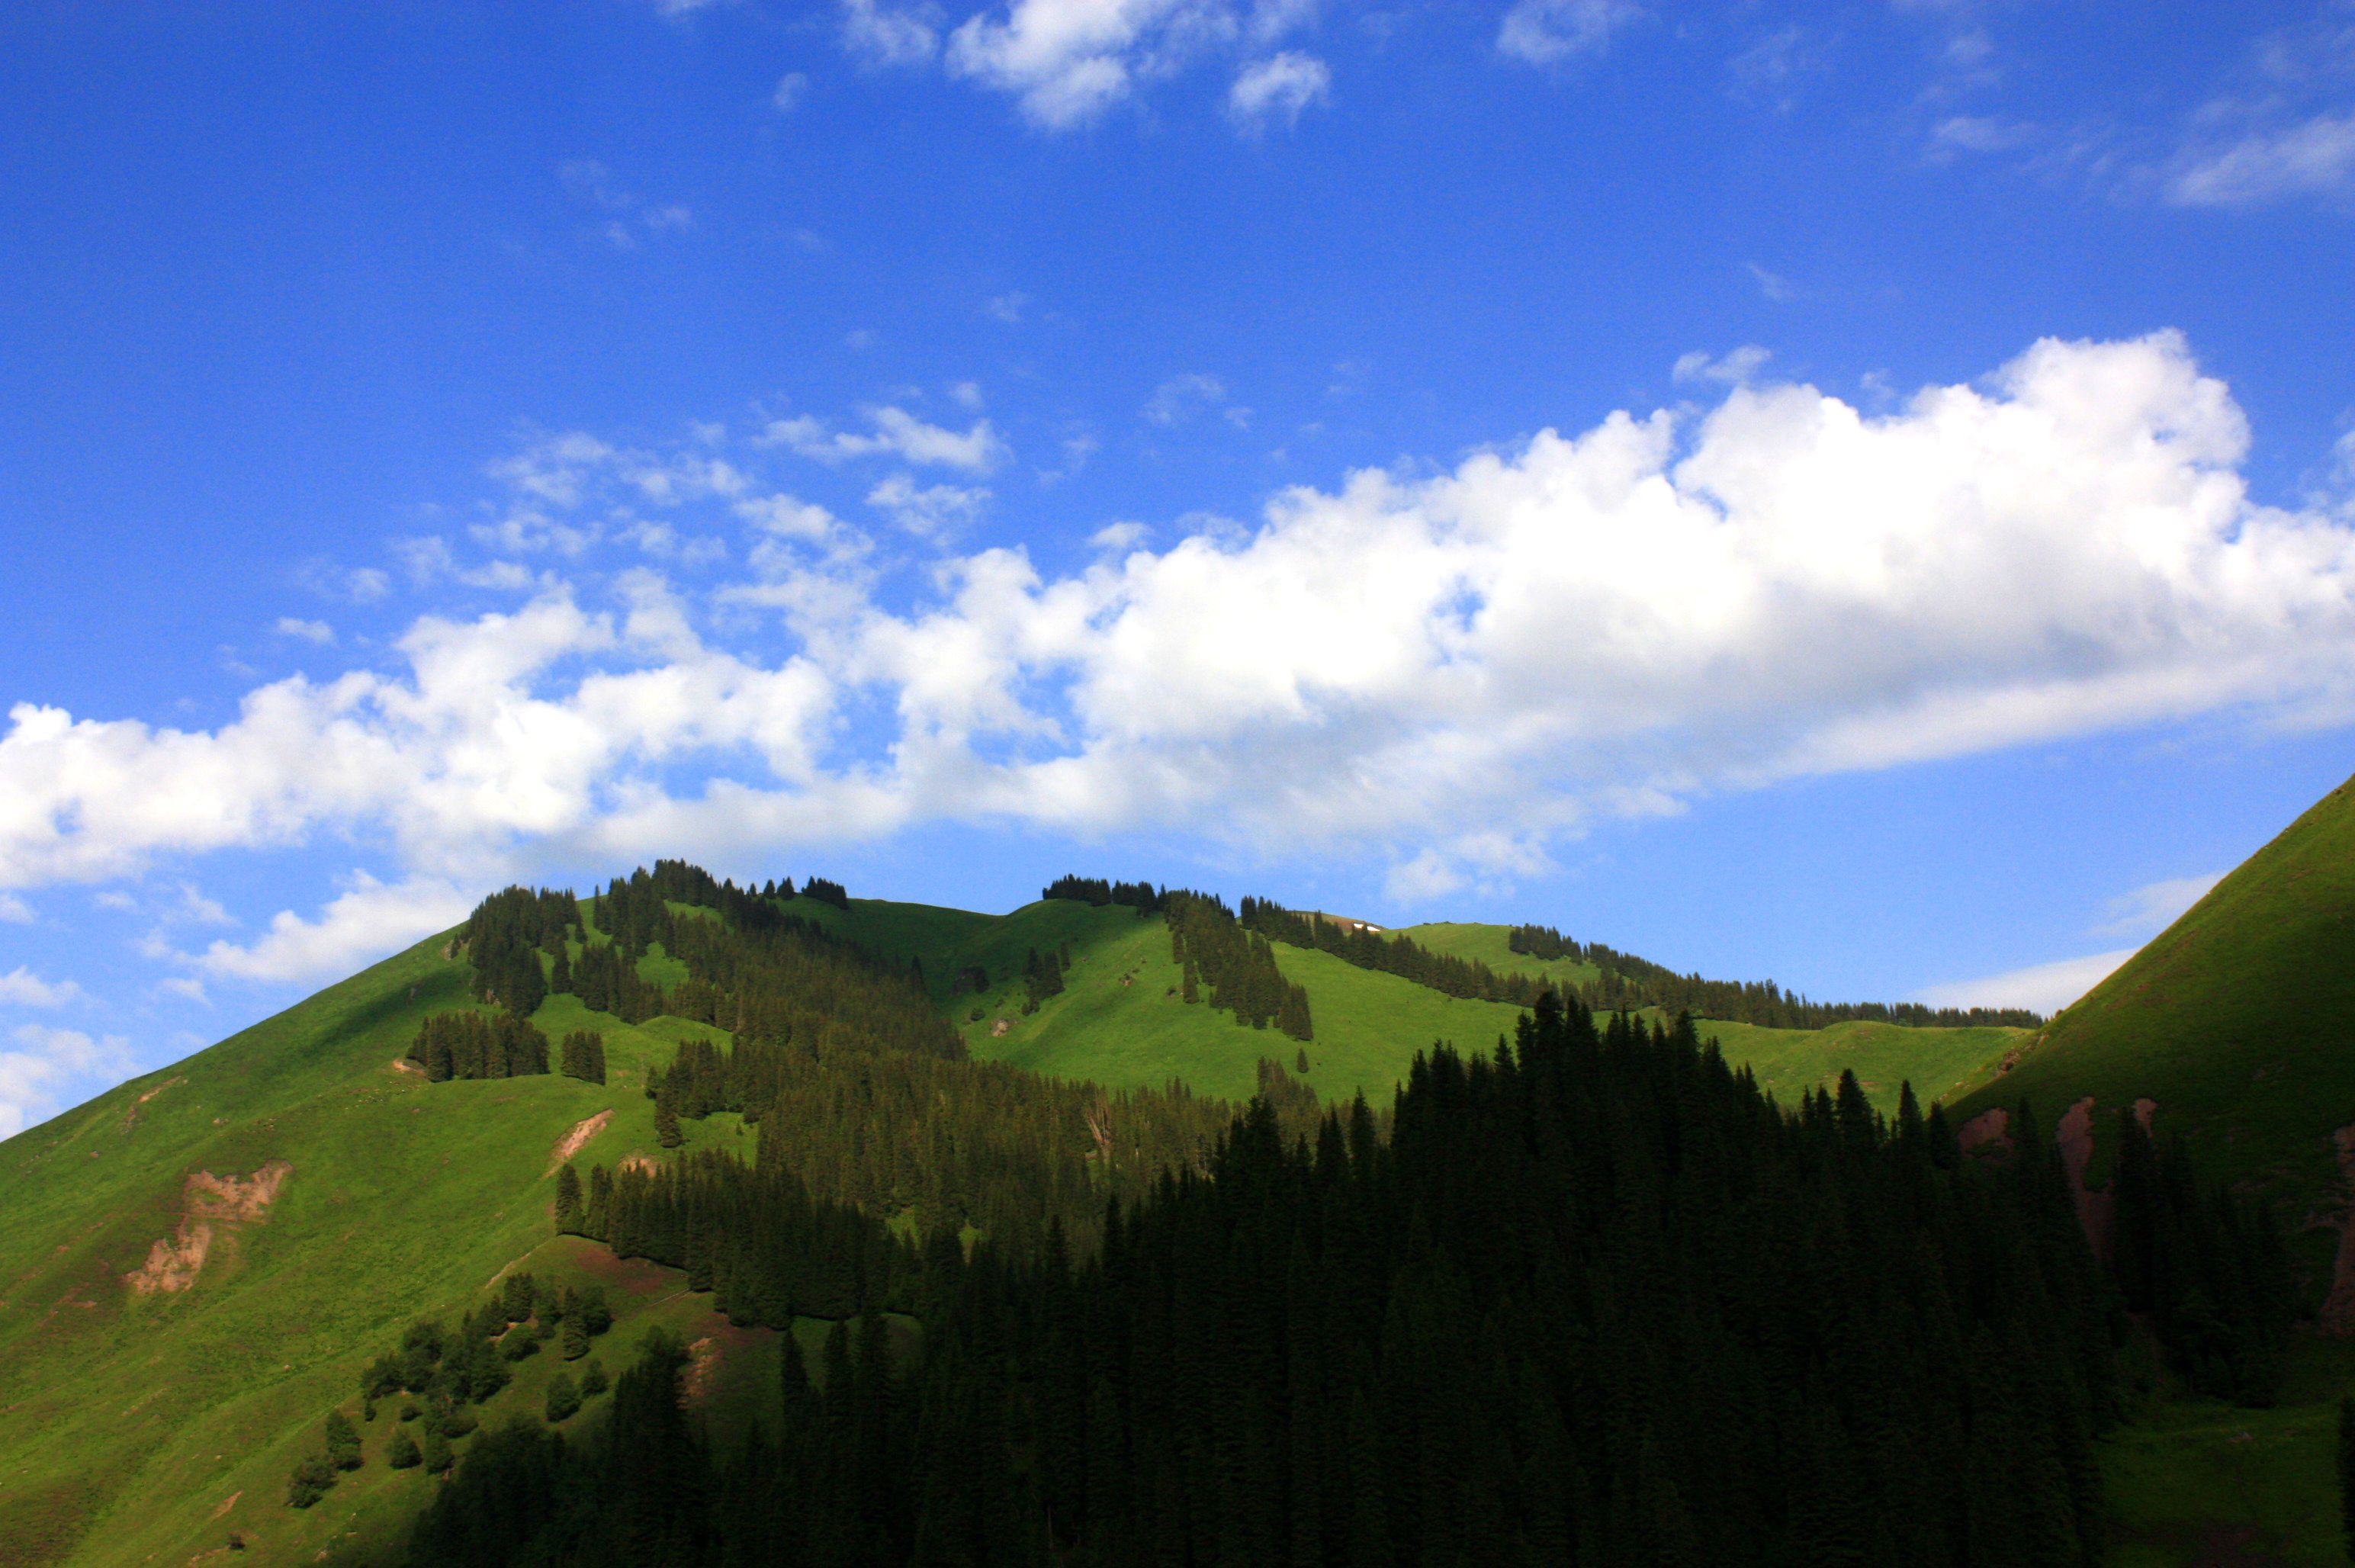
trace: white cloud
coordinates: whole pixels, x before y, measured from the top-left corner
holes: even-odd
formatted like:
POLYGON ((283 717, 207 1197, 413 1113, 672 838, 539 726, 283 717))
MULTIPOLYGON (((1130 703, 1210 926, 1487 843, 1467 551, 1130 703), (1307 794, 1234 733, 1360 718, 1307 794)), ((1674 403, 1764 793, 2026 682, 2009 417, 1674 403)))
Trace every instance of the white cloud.
POLYGON ((2038 133, 2034 125, 1997 116, 1956 115, 1940 122, 1930 133, 1933 156, 1950 156, 1957 153, 1991 154, 2016 150, 2032 142, 2038 133))
POLYGON ((1626 0, 1517 0, 1503 19, 1497 40, 1497 49, 1508 57, 1532 65, 1555 65, 1604 52, 1614 35, 1646 15, 1642 7, 1626 0))
POLYGON ((204 1006, 211 1006, 210 998, 202 982, 191 976, 167 976, 158 982, 158 988, 165 992, 204 1006))
POLYGON ((1754 262, 1745 262, 1744 266, 1757 285, 1763 297, 1774 303, 1787 303, 1797 296, 1797 291, 1787 279, 1754 262))
POLYGON ((909 475, 893 475, 878 484, 866 497, 868 504, 886 513, 909 532, 924 537, 939 537, 975 519, 991 496, 986 488, 938 485, 919 487, 909 475))
POLYGON ((1237 428, 1247 427, 1252 411, 1228 403, 1226 386, 1216 377, 1201 373, 1188 373, 1171 377, 1160 384, 1142 410, 1144 417, 1154 423, 1165 426, 1178 424, 1199 411, 1214 410, 1237 428))
POLYGON ((27 1024, 15 1030, 12 1037, 18 1049, 0 1051, 0 1139, 10 1137, 55 1114, 65 1101, 65 1086, 97 1080, 112 1083, 128 1075, 132 1068, 126 1040, 118 1035, 95 1038, 80 1031, 27 1024))
POLYGON ((771 94, 771 105, 780 112, 791 112, 798 107, 805 96, 810 80, 805 73, 794 70, 782 77, 771 94))
POLYGON ((306 921, 287 910, 274 916, 268 933, 248 947, 217 940, 192 961, 212 976, 272 983, 307 981, 346 974, 463 920, 480 894, 436 879, 415 879, 387 886, 362 873, 354 879, 354 886, 327 905, 316 921, 306 921))
POLYGON ((810 415, 771 421, 763 437, 766 443, 783 446, 802 455, 829 463, 868 456, 886 456, 922 465, 943 466, 983 475, 1002 464, 1010 454, 988 419, 980 420, 964 433, 929 423, 891 405, 865 411, 873 428, 869 433, 834 430, 810 415))
POLYGON ((0 923, 31 923, 36 918, 33 910, 24 900, 11 893, 0 892, 0 923))
POLYGON ((1089 541, 1092 546, 1103 550, 1124 551, 1133 549, 1145 541, 1150 531, 1144 524, 1133 521, 1122 521, 1107 525, 1092 535, 1089 541))
POLYGON ((80 987, 69 979, 52 983, 44 981, 22 965, 12 971, 0 975, 0 1005, 39 1008, 60 1007, 80 998, 82 994, 80 987))
POLYGON ((1672 368, 1672 379, 1678 384, 1710 381, 1731 386, 1746 384, 1753 379, 1771 357, 1771 351, 1756 345, 1744 345, 1715 359, 1704 351, 1690 351, 1679 357, 1672 368))
POLYGON ((841 0, 843 42, 847 50, 865 63, 875 68, 924 64, 935 55, 939 43, 936 9, 928 5, 896 5, 886 0, 841 0))
POLYGON ((1139 83, 1177 75, 1206 54, 1239 48, 1263 50, 1314 20, 1316 5, 1302 0, 1011 0, 1002 14, 976 14, 954 29, 945 55, 951 72, 1015 96, 1027 119, 1046 129, 1064 129, 1085 123, 1130 96, 1139 83))
POLYGON ((1236 76, 1229 94, 1229 112, 1245 127, 1257 127, 1277 118, 1291 125, 1309 104, 1325 101, 1329 95, 1330 71, 1321 59, 1297 51, 1285 51, 1246 65, 1236 76))
POLYGON ((278 635, 306 641, 320 645, 332 645, 336 641, 335 632, 325 621, 280 616, 272 628, 278 635))
MULTIPOLYGON (((0 737, 0 889, 116 877, 153 860, 351 833, 390 845, 404 878, 472 890, 536 856, 596 863, 737 845, 871 837, 938 820, 1188 833, 1286 856, 1348 847, 1401 866, 1401 889, 1456 877, 1507 879, 1593 816, 1671 811, 1696 795, 2211 714, 2355 714, 2355 539, 2328 496, 2302 511, 2256 505, 2241 474, 2250 433, 2228 390, 2168 334, 2122 343, 2041 342, 1978 385, 1931 387, 1871 414, 1814 387, 1751 379, 1706 410, 1626 413, 1476 453, 1448 471, 1356 472, 1333 487, 1284 490, 1253 528, 1176 513, 1166 549, 1130 539, 1049 574, 1019 549, 917 546, 911 564, 854 526, 755 480, 681 486, 677 504, 750 529, 750 578, 679 590, 640 570, 602 610, 557 581, 514 612, 419 620, 393 648, 398 667, 258 687, 231 724, 190 733, 19 703, 0 737), (758 657, 718 640, 756 615, 758 657)), ((980 492, 889 475, 869 504, 935 541, 980 506, 980 492)), ((581 468, 583 509, 639 494, 640 455, 619 452, 581 468)), ((325 918, 221 951, 221 965, 276 967, 325 918)))
POLYGON ((2246 207, 2304 197, 2344 199, 2355 196, 2355 112, 2320 113, 2293 123, 2255 130, 2222 144, 2197 146, 2184 154, 2168 183, 2167 195, 2179 205, 2200 207, 2246 207))
POLYGON ((2218 873, 2162 880, 2143 886, 2110 901, 2105 923, 2094 929, 2100 934, 2141 936, 2155 933, 2169 924, 2213 889, 2224 875, 2218 873))
POLYGON ((2126 948, 2022 968, 1977 979, 1946 983, 1925 988, 1916 998, 1928 1006, 1945 1008, 2024 1008, 2050 1015, 2076 1001, 2133 955, 2137 949, 2126 948))
POLYGON ((969 411, 979 410, 983 405, 985 400, 982 389, 977 381, 964 380, 952 384, 948 389, 952 400, 969 411))

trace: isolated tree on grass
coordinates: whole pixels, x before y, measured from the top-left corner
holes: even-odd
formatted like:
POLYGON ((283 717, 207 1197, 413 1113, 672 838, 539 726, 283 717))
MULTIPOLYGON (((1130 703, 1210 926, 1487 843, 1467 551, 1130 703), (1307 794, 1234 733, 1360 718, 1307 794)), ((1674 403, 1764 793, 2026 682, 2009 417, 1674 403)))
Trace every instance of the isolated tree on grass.
POLYGON ((438 1430, 429 1430, 423 1444, 421 1456, 424 1468, 430 1473, 443 1474, 450 1470, 453 1461, 453 1452, 448 1439, 438 1430))
POLYGON ((565 1318, 562 1332, 562 1357, 567 1361, 578 1360, 587 1355, 590 1346, 590 1335, 581 1315, 577 1312, 565 1318))
POLYGON ((335 1485, 336 1471, 325 1457, 314 1455, 305 1457, 295 1465, 290 1477, 288 1505, 297 1509, 309 1509, 335 1485))
POLYGON ((583 1398, 594 1397, 605 1392, 610 1385, 606 1375, 599 1360, 591 1356, 585 1364, 579 1386, 583 1398))
POLYGON ((363 1462, 360 1439, 354 1426, 340 1411, 329 1413, 325 1424, 325 1449, 328 1460, 338 1471, 357 1469, 363 1462))
POLYGON ((545 1419, 551 1424, 564 1422, 578 1411, 582 1402, 581 1392, 569 1375, 559 1371, 551 1381, 546 1392, 545 1419))
POLYGON ((421 1455, 417 1444, 405 1429, 396 1426, 386 1446, 386 1462, 390 1468, 397 1470, 415 1467, 421 1462, 421 1455))

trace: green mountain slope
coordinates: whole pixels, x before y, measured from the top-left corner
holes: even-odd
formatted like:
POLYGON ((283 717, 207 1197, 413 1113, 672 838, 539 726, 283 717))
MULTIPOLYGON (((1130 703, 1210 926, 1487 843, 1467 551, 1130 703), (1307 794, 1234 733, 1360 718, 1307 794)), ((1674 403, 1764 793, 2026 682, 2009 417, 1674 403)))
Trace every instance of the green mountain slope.
MULTIPOLYGON (((650 1325, 711 1340, 728 1354, 705 1392, 716 1418, 763 1388, 774 1349, 715 1317, 673 1271, 622 1264, 549 1232, 557 1144, 602 1115, 581 1162, 662 1157, 644 1083, 682 1040, 726 1032, 669 1017, 630 1027, 557 993, 533 1017, 551 1040, 588 1026, 605 1034, 610 1082, 595 1086, 559 1075, 430 1084, 400 1061, 427 1014, 472 1007, 469 966, 436 936, 202 1052, 0 1144, 0 1564, 185 1563, 241 1536, 246 1562, 291 1563, 389 1537, 432 1483, 380 1463, 388 1420, 361 1428, 369 1461, 308 1512, 284 1507, 287 1475, 333 1409, 357 1417, 357 1372, 421 1316, 456 1319, 504 1270, 608 1280, 618 1318, 602 1359, 618 1370, 650 1325), (188 1235, 191 1177, 246 1178, 285 1167, 263 1214, 216 1221, 192 1288, 141 1296, 125 1279, 188 1235)), ((1515 1027, 1516 1008, 1456 998, 1306 949, 1277 945, 1279 967, 1311 996, 1316 1037, 1305 1045, 1180 997, 1166 925, 1124 908, 1049 900, 998 916, 902 902, 852 901, 847 910, 803 897, 791 909, 899 962, 915 963, 976 1056, 1124 1088, 1183 1081, 1200 1093, 1241 1099, 1253 1092, 1263 1056, 1297 1068, 1324 1097, 1386 1102, 1416 1051, 1441 1040, 1481 1050, 1515 1027), (1028 1013, 1021 969, 1031 952, 1070 949, 1064 989, 1028 1013)), ((1907 1074, 1927 1088, 2009 1044, 2007 1031, 1915 1030, 1870 1024, 1805 1032, 1707 1025, 1785 1099, 1852 1066, 1884 1104, 1907 1074)), ((719 1115, 682 1123, 688 1147, 751 1146, 739 1118, 719 1115)), ((498 1409, 537 1409, 554 1359, 527 1360, 498 1409)), ((1473 956, 1503 948, 1503 927, 1451 927, 1473 956)), ((684 968, 655 954, 639 972, 671 986, 684 968)))
MULTIPOLYGON (((612 1113, 583 1154, 610 1162, 656 1149, 642 1074, 693 1027, 663 1018, 635 1029, 605 1018, 611 1081, 600 1087, 560 1076, 432 1084, 397 1063, 426 1012, 470 1006, 464 965, 442 957, 436 937, 165 1071, 137 1080, 0 1146, 0 1563, 182 1563, 240 1532, 250 1562, 305 1561, 346 1536, 407 1517, 426 1481, 421 1471, 389 1472, 378 1461, 384 1424, 362 1428, 371 1462, 306 1513, 283 1507, 287 1475, 333 1407, 356 1412, 357 1371, 421 1315, 458 1316, 502 1270, 565 1245, 549 1241, 553 1146, 581 1121, 612 1113), (212 1245, 189 1290, 141 1296, 124 1284, 158 1241, 177 1235, 188 1175, 248 1176, 275 1160, 291 1167, 262 1219, 213 1225, 212 1245)), ((609 1368, 626 1363, 631 1339, 654 1320, 687 1328, 711 1314, 686 1297, 657 1314, 644 1285, 617 1292, 609 1368)), ((536 1409, 549 1366, 528 1362, 506 1399, 536 1409)), ((591 1021, 568 995, 536 1015, 552 1031, 591 1021)), ((735 1137, 734 1117, 690 1126, 689 1140, 735 1137)))
POLYGON ((2355 1120, 2355 1043, 2348 1030, 2355 1011, 2355 784, 2342 784, 2303 815, 2089 994, 2028 1039, 2010 1071, 1989 1074, 1955 1107, 1962 1116, 2028 1098, 2048 1125, 2070 1104, 2091 1094, 2104 1112, 2146 1096, 2156 1102, 2155 1128, 2186 1133, 2211 1168, 2254 1181, 2291 1204, 2318 1200, 2338 1179, 2330 1135, 2355 1120))

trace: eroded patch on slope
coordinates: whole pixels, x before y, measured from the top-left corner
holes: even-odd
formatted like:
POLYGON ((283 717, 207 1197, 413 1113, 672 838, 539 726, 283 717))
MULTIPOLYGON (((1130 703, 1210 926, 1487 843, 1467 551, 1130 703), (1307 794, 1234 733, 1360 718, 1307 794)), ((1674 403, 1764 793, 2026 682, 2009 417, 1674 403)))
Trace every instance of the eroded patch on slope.
POLYGON ((192 1287, 211 1253, 219 1226, 225 1233, 263 1220, 293 1166, 283 1160, 272 1160, 249 1177, 223 1176, 202 1170, 190 1174, 184 1186, 183 1212, 173 1237, 156 1240, 144 1264, 123 1276, 135 1296, 177 1293, 192 1287))
POLYGON ((613 1112, 608 1108, 574 1125, 550 1149, 550 1170, 570 1159, 610 1123, 613 1112))

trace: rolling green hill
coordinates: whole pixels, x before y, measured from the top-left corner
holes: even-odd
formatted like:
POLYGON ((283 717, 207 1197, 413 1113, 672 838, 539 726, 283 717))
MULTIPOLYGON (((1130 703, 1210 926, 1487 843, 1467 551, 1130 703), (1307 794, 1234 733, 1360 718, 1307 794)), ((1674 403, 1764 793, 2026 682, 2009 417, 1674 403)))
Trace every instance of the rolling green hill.
MULTIPOLYGON (((581 1161, 661 1158, 645 1080, 686 1039, 726 1032, 667 1017, 632 1026, 552 994, 532 1019, 552 1040, 582 1026, 604 1032, 610 1081, 596 1086, 559 1075, 429 1084, 400 1060, 428 1013, 471 1008, 470 968, 434 937, 204 1051, 0 1144, 0 1564, 184 1563, 241 1538, 247 1562, 293 1563, 387 1539, 433 1482, 380 1463, 389 1416, 360 1426, 368 1462, 307 1512, 284 1507, 287 1474, 336 1408, 358 1421, 357 1371, 419 1317, 459 1317, 507 1270, 609 1282, 618 1322, 600 1356, 615 1371, 651 1326, 711 1343, 720 1366, 703 1381, 703 1416, 725 1424, 767 1384, 774 1345, 713 1315, 676 1272, 613 1259, 549 1231, 557 1145, 601 1115, 581 1161), (209 1247, 189 1289, 140 1295, 125 1280, 206 1211, 191 1177, 243 1178, 286 1167, 263 1213, 209 1221, 209 1247)), ((1309 950, 1278 944, 1280 969, 1311 995, 1316 1037, 1305 1045, 1179 997, 1167 927, 1127 908, 1046 900, 1000 917, 898 901, 852 901, 847 910, 802 897, 790 909, 898 962, 916 964, 975 1056, 1121 1088, 1183 1082, 1206 1095, 1249 1096, 1263 1055, 1296 1068, 1323 1097, 1386 1103, 1414 1053, 1439 1040, 1483 1050, 1515 1026, 1514 1008, 1456 998, 1309 950), (1021 970, 1030 952, 1070 948, 1064 990, 1027 1013, 1021 970), (977 993, 960 982, 975 967, 987 977, 977 993)), ((1903 1029, 1879 1024, 1797 1031, 1706 1026, 1786 1099, 1853 1066, 1884 1105, 1909 1073, 1928 1089, 2009 1044, 2009 1031, 1903 1029)), ((737 1116, 686 1121, 687 1147, 751 1146, 737 1116)), ((554 1359, 538 1358, 491 1410, 537 1409, 554 1359)), ((1436 927, 1472 955, 1503 948, 1503 927, 1436 927)), ((657 953, 640 963, 645 978, 675 985, 684 970, 657 953)))
POLYGON ((2355 1016, 2355 784, 2342 784, 2301 816, 2092 991, 2023 1041, 2019 1060, 2008 1072, 1988 1074, 1954 1107, 1963 1116, 2027 1098, 2049 1125, 2070 1104, 2089 1094, 2105 1112, 2147 1097, 2156 1102, 2155 1130, 2187 1134, 2203 1163, 2264 1189, 2293 1209, 2318 1203, 2337 1185, 2332 1133, 2355 1122, 2355 1047, 2347 1021, 2355 1016))

